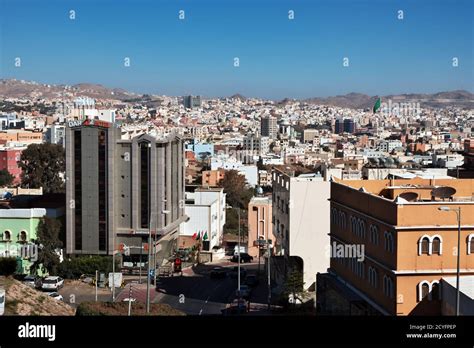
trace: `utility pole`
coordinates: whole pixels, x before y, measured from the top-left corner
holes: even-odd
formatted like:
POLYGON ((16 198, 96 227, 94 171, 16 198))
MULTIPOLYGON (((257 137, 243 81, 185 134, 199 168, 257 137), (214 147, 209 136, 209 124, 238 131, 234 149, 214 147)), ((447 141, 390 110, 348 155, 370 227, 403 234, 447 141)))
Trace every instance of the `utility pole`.
POLYGON ((268 296, 268 300, 267 298, 268 306, 268 310, 270 310, 271 306, 271 271, 270 273, 271 256, 272 244, 268 244, 267 251, 267 276, 268 296))
POLYGON ((113 230, 113 245, 112 266, 112 302, 115 302, 115 252, 116 254, 115 245, 115 233, 113 230))
POLYGON ((139 269, 139 284, 141 284, 142 265, 142 257, 143 241, 141 237, 140 236, 140 241, 141 243, 140 248, 140 252, 139 269))
POLYGON ((447 212, 449 211, 453 211, 456 213, 457 217, 458 226, 457 245, 457 262, 456 283, 456 316, 460 316, 460 257, 461 249, 460 251, 461 229, 461 207, 453 208, 451 208, 446 206, 442 206, 438 208, 438 210, 447 212))
POLYGON ((131 310, 132 296, 131 298, 132 294, 132 283, 130 283, 129 286, 129 294, 128 298, 129 302, 128 309, 128 316, 131 316, 131 310))
POLYGON ((98 270, 96 270, 95 275, 95 302, 99 301, 98 300, 98 270))
POLYGON ((147 277, 147 288, 146 307, 146 312, 149 313, 150 309, 150 280, 151 260, 151 241, 152 243, 151 234, 151 227, 150 229, 148 241, 148 258, 147 277))
POLYGON ((239 301, 241 297, 241 292, 240 294, 241 288, 241 247, 240 243, 241 235, 241 229, 240 224, 241 226, 240 217, 240 207, 237 207, 238 213, 238 285, 239 301))
POLYGON ((458 225, 458 236, 457 257, 457 268, 456 285, 457 289, 456 302, 456 316, 460 316, 460 255, 461 251, 460 250, 461 228, 461 208, 459 207, 457 211, 458 225))

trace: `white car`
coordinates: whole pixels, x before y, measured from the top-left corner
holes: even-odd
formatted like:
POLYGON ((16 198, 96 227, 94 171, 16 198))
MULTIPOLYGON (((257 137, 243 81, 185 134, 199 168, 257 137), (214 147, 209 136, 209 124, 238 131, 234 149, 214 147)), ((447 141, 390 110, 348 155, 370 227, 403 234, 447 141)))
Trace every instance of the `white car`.
POLYGON ((45 290, 51 290, 56 291, 60 289, 64 285, 64 281, 61 277, 55 276, 48 276, 50 277, 46 277, 42 282, 42 289, 45 290))
POLYGON ((48 293, 48 297, 49 296, 55 299, 55 300, 62 301, 63 301, 63 296, 61 295, 57 292, 50 292, 52 293, 48 293))

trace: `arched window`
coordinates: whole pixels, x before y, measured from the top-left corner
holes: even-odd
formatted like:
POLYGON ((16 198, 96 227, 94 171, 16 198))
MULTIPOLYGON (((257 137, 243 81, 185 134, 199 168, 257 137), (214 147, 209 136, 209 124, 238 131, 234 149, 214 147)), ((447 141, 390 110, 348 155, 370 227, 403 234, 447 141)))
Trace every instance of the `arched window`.
POLYGON ((393 235, 391 232, 385 231, 384 235, 385 239, 385 250, 389 252, 393 252, 394 250, 394 244, 393 235))
POLYGON ((5 231, 3 235, 3 240, 8 241, 12 240, 11 239, 11 232, 9 231, 5 231))
POLYGON ((374 225, 370 225, 369 232, 370 233, 369 237, 371 242, 376 245, 378 244, 378 227, 374 225))
POLYGON ((369 282, 372 286, 376 288, 377 286, 377 281, 378 275, 377 270, 373 267, 369 267, 368 275, 369 281, 369 282))
POLYGON ((393 298, 394 293, 393 280, 388 276, 384 275, 383 284, 384 290, 383 288, 384 294, 388 297, 393 298))
POLYGON ((431 291, 430 296, 431 294, 431 300, 439 300, 441 299, 441 295, 440 286, 438 281, 433 281, 431 284, 431 291))
POLYGON ((427 296, 429 295, 430 289, 430 283, 427 281, 423 281, 418 284, 418 301, 421 301, 426 298, 428 299, 427 296))
POLYGON ((27 240, 27 235, 26 231, 21 231, 19 237, 19 241, 24 242, 28 241, 27 240))
POLYGON ((418 255, 426 254, 426 255, 430 254, 430 237, 426 235, 425 235, 421 237, 418 242, 418 255))
POLYGON ((470 234, 467 239, 467 254, 469 254, 474 253, 474 234, 470 234))
POLYGON ((361 238, 365 238, 366 236, 366 226, 364 221, 363 220, 359 220, 359 237, 361 238))
POLYGON ((440 236, 437 235, 432 237, 432 242, 431 253, 441 255, 442 253, 442 240, 440 236))
POLYGON ((345 229, 346 227, 346 216, 345 212, 341 212, 340 215, 340 225, 342 229, 345 229))

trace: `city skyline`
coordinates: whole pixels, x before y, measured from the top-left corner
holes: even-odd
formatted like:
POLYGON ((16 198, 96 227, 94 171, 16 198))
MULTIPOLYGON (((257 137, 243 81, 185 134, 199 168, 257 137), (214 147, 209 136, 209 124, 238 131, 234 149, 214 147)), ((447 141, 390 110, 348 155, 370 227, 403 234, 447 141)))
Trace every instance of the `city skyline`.
POLYGON ((39 5, 33 1, 2 1, 2 48, 0 77, 40 81, 47 84, 74 84, 85 82, 121 88, 140 94, 226 96, 239 93, 245 96, 269 99, 327 97, 347 94, 353 92, 371 95, 386 95, 404 93, 429 93, 458 90, 474 91, 473 47, 465 43, 472 42, 472 2, 459 0, 454 7, 447 1, 422 1, 415 3, 407 1, 390 1, 374 5, 367 1, 281 1, 239 2, 237 6, 209 0, 198 4, 188 1, 172 3, 140 1, 141 6, 130 6, 130 0, 115 4, 105 0, 94 6, 90 1, 52 1, 39 5), (289 11, 294 11, 294 19, 289 20, 289 11), (239 58, 239 67, 234 66, 235 58, 239 58), (399 10, 403 10, 403 19, 399 19, 399 10), (346 57, 350 66, 342 66, 346 57), (129 66, 125 66, 125 58, 129 58, 129 66), (459 65, 452 66, 454 57, 459 65), (181 9, 185 19, 179 19, 181 9), (15 65, 19 57, 21 66, 15 65), (70 11, 75 11, 73 20, 70 11))

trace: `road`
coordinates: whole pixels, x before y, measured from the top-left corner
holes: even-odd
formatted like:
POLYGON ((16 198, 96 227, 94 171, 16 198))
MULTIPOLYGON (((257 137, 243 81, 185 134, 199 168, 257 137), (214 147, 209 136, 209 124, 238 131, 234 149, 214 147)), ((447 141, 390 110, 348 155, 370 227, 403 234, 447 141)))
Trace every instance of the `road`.
MULTIPOLYGON (((160 303, 167 304, 190 315, 220 315, 228 303, 232 302, 237 288, 237 279, 232 279, 229 275, 222 279, 210 279, 209 274, 210 270, 218 265, 227 268, 229 271, 238 264, 225 261, 220 263, 206 264, 184 270, 183 275, 176 275, 172 277, 162 277, 157 280, 157 289, 151 289, 150 294, 153 303, 160 303)), ((261 266, 261 273, 262 277, 258 286, 253 289, 250 300, 251 304, 257 302, 262 304, 261 307, 265 307, 267 293, 263 273, 263 266, 261 266)), ((146 284, 132 284, 132 297, 141 302, 146 302, 146 284)), ((240 265, 247 270, 247 274, 255 274, 257 271, 258 263, 240 265)), ((118 296, 116 300, 121 301, 129 295, 129 286, 128 284, 118 296)), ((244 278, 241 283, 244 284, 244 278)))
MULTIPOLYGON (((63 297, 63 301, 69 304, 74 307, 77 307, 81 302, 90 301, 95 301, 95 287, 91 285, 80 282, 82 281, 75 280, 71 281, 67 280, 63 288, 58 291, 63 297)), ((103 302, 112 301, 112 295, 110 289, 106 288, 98 288, 98 301, 103 302)))

